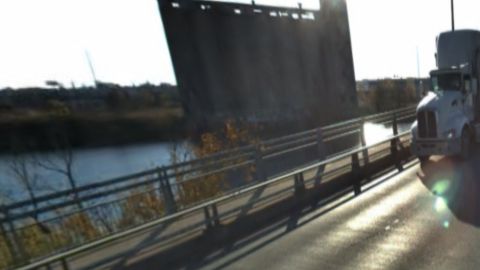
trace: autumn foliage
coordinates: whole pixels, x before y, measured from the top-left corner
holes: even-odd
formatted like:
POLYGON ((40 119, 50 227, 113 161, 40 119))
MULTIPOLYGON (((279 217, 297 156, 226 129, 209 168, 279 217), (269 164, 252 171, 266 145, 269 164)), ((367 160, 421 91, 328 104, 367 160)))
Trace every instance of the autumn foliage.
MULTIPOLYGON (((62 209, 58 209, 59 218, 47 222, 48 232, 35 221, 30 220, 21 225, 17 224, 16 237, 10 233, 7 240, 4 234, 0 234, 0 270, 16 265, 25 263, 31 258, 37 258, 50 255, 56 252, 96 240, 109 234, 133 227, 161 217, 165 214, 165 199, 156 183, 129 190, 121 196, 114 202, 103 205, 78 207, 76 213, 62 216, 62 209), (13 243, 14 247, 8 246, 13 243), (16 253, 19 248, 21 252, 16 253)), ((231 157, 227 155, 223 157, 223 162, 213 162, 213 166, 207 166, 188 174, 177 177, 176 181, 188 180, 175 185, 174 196, 179 207, 186 207, 192 204, 220 195, 229 188, 228 179, 234 175, 241 175, 244 180, 251 180, 256 168, 251 165, 245 166, 234 171, 212 172, 226 166, 240 163, 250 157, 231 157)), ((203 158, 222 151, 249 144, 254 144, 258 141, 251 134, 251 129, 245 125, 241 125, 233 121, 227 121, 224 125, 223 129, 217 132, 210 132, 202 134, 196 144, 184 150, 189 153, 182 156, 176 148, 171 153, 172 163, 179 163, 188 156, 192 158, 203 158)))
MULTIPOLYGON (((195 158, 203 158, 222 151, 250 144, 254 144, 258 141, 253 134, 252 130, 256 129, 240 123, 228 119, 224 124, 223 129, 217 132, 208 132, 201 135, 198 144, 192 147, 191 151, 195 158)), ((199 178, 190 176, 192 180, 181 183, 180 198, 183 205, 188 205, 217 196, 229 188, 228 177, 231 176, 228 172, 209 173, 211 169, 204 169, 197 173, 205 175, 199 178)), ((255 166, 248 166, 243 169, 243 173, 246 177, 246 180, 251 180, 255 170, 255 166)), ((228 159, 228 161, 217 163, 218 167, 223 167, 241 162, 241 159, 228 159)), ((181 178, 176 181, 184 179, 181 178)))

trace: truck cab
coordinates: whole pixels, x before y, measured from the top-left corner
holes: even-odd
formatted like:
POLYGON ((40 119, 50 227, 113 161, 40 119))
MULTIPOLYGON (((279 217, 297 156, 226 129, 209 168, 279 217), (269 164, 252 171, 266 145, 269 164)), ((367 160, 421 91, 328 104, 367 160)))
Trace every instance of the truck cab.
POLYGON ((431 89, 423 98, 417 107, 417 118, 412 127, 412 153, 418 157, 423 165, 433 155, 459 156, 466 160, 469 156, 471 144, 475 139, 479 126, 479 103, 477 98, 480 43, 480 32, 472 30, 462 30, 442 33, 437 40, 437 63, 438 69, 431 71, 430 75, 431 81, 431 89))

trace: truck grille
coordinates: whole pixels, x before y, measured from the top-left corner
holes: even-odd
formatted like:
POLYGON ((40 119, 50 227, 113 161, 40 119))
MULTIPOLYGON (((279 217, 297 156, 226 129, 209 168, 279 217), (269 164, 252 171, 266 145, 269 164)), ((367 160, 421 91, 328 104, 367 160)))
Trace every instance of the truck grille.
POLYGON ((435 112, 433 111, 424 110, 417 113, 418 134, 420 138, 436 138, 437 136, 437 124, 435 112))

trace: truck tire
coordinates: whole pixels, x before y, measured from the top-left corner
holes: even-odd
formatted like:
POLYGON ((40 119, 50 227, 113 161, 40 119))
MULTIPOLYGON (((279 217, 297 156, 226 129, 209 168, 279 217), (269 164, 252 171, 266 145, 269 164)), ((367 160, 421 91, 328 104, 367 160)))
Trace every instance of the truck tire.
POLYGON ((425 168, 428 163, 429 159, 429 156, 419 156, 418 158, 420 162, 420 166, 423 170, 425 168))
POLYGON ((472 141, 471 136, 468 128, 464 128, 462 132, 461 139, 461 151, 460 158, 465 161, 469 159, 470 155, 471 139, 472 141))

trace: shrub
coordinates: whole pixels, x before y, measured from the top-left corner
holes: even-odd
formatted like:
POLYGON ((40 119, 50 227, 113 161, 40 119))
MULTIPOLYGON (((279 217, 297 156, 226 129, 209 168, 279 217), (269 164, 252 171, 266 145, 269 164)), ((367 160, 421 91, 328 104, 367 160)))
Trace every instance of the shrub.
MULTIPOLYGON (((192 146, 190 150, 195 158, 203 158, 216 153, 248 144, 253 144, 259 141, 252 135, 254 129, 231 120, 226 121, 222 130, 218 132, 207 132, 201 135, 197 145, 192 146)), ((227 172, 209 174, 210 169, 205 169, 197 173, 205 176, 196 179, 194 175, 190 175, 194 179, 182 183, 180 189, 180 197, 182 205, 188 205, 217 196, 221 194, 225 190, 230 188, 226 178, 230 176, 227 172)), ((255 171, 254 165, 245 167, 243 171, 247 181, 253 179, 252 175, 255 171)), ((235 159, 216 165, 221 166, 226 166, 241 162, 243 160, 235 159)), ((178 162, 178 154, 174 151, 171 155, 173 163, 178 162)), ((176 181, 182 180, 182 177, 176 181)), ((240 173, 235 174, 240 175, 240 173)))
POLYGON ((89 216, 85 213, 78 213, 72 215, 68 217, 63 221, 63 225, 66 230, 72 232, 75 238, 74 242, 84 243, 98 238, 99 234, 98 230, 94 225, 89 216))
POLYGON ((119 222, 118 227, 123 228, 128 228, 138 224, 144 223, 160 216, 164 213, 165 209, 163 201, 161 199, 154 190, 153 185, 148 185, 150 186, 142 187, 132 191, 128 197, 121 203, 122 216, 119 222))
POLYGON ((6 240, 3 235, 0 235, 0 269, 4 269, 6 268, 13 263, 12 260, 12 255, 10 250, 7 245, 6 240))

